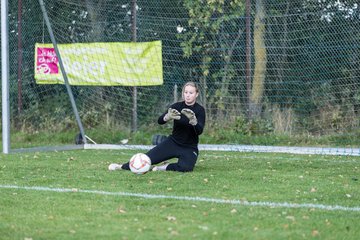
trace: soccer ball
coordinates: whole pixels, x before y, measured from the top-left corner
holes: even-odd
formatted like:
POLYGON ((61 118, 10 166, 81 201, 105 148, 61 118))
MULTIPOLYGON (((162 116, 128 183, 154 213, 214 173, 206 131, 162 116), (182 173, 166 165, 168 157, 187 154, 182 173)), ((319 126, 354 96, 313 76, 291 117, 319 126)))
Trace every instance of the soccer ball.
POLYGON ((138 153, 131 157, 131 158, 129 162, 129 166, 131 171, 136 174, 143 174, 149 171, 151 166, 151 161, 149 157, 145 154, 141 153, 138 153))

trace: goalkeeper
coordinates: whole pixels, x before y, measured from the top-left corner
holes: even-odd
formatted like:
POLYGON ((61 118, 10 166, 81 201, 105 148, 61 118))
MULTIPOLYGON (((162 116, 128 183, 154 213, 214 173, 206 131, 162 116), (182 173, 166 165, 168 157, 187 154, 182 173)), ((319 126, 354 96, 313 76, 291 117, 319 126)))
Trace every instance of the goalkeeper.
MULTIPOLYGON (((168 123, 172 123, 173 125, 172 134, 162 142, 147 152, 146 154, 151 160, 153 166, 173 158, 178 158, 177 163, 166 163, 152 168, 152 171, 173 171, 186 172, 193 171, 195 165, 199 154, 198 146, 199 140, 199 135, 202 134, 205 124, 205 110, 196 100, 199 94, 199 90, 197 86, 194 82, 188 82, 183 86, 182 93, 183 101, 172 104, 168 110, 159 117, 158 122, 161 125, 168 123)), ((130 170, 128 162, 124 164, 110 164, 109 170, 118 170, 122 169, 126 170, 130 170)))

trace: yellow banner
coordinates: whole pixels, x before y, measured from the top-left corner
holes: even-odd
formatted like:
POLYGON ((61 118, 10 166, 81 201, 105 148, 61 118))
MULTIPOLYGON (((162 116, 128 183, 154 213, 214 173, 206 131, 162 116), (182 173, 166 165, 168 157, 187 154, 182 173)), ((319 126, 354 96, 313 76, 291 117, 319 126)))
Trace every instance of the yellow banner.
MULTIPOLYGON (((70 85, 116 86, 150 86, 163 84, 162 46, 160 41, 142 42, 136 43, 132 42, 124 43, 87 43, 57 44, 68 79, 70 85)), ((59 62, 52 44, 42 44, 36 43, 35 48, 35 79, 38 84, 64 84, 64 80, 60 69, 59 62)))

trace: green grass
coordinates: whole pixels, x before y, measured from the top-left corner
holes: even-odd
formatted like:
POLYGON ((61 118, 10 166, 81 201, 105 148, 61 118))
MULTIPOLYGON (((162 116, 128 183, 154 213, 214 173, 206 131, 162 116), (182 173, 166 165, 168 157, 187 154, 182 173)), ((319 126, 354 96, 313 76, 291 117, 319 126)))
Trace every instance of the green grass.
POLYGON ((188 173, 164 172, 150 172, 144 175, 136 175, 126 171, 108 172, 107 167, 110 162, 123 162, 130 158, 134 151, 118 151, 82 150, 78 151, 28 153, 0 155, 0 186, 8 185, 32 187, 45 187, 49 189, 74 189, 70 192, 64 192, 0 188, 0 233, 1 239, 122 239, 345 239, 357 239, 360 234, 359 222, 360 192, 360 183, 359 157, 339 156, 219 152, 202 151, 194 172, 188 173), (216 199, 241 200, 251 202, 268 202, 271 206, 252 206, 244 204, 234 204, 203 202, 193 200, 149 198, 119 195, 105 195, 92 192, 87 193, 82 190, 99 191, 115 193, 136 193, 182 197, 200 197, 216 199), (316 204, 314 206, 294 208, 272 206, 276 203, 316 204), (342 210, 319 209, 322 205, 326 207, 337 206, 349 207, 348 211, 342 210))

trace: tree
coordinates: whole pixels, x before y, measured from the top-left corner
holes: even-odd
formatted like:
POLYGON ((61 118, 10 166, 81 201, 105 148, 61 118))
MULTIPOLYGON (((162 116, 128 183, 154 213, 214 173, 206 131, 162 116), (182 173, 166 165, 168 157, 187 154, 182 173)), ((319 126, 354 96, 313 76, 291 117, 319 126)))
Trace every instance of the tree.
POLYGON ((253 118, 259 117, 261 112, 262 104, 262 100, 264 92, 264 84, 266 73, 267 55, 265 43, 265 26, 266 28, 265 19, 265 15, 264 0, 256 0, 256 12, 254 24, 254 47, 255 57, 254 55, 255 66, 253 79, 249 107, 250 117, 253 118))
POLYGON ((221 117, 223 112, 226 108, 224 99, 228 94, 230 80, 235 78, 233 57, 235 52, 240 50, 239 42, 243 36, 244 28, 244 24, 241 24, 241 18, 244 14, 245 7, 243 1, 237 0, 226 1, 222 0, 206 0, 206 4, 202 1, 185 0, 184 5, 188 12, 189 18, 186 30, 178 35, 182 42, 181 44, 185 57, 199 62, 200 76, 200 81, 203 88, 202 95, 203 102, 206 108, 208 104, 206 101, 207 97, 211 94, 210 101, 215 103, 217 110, 217 116, 221 117), (209 84, 213 85, 217 83, 221 84, 214 94, 207 93, 209 84))

